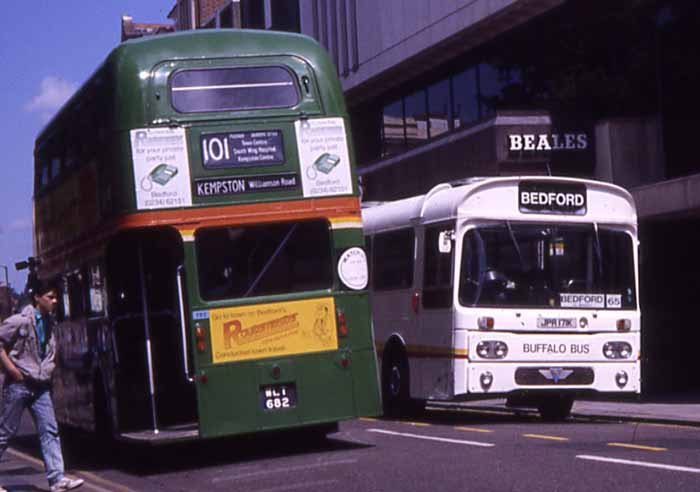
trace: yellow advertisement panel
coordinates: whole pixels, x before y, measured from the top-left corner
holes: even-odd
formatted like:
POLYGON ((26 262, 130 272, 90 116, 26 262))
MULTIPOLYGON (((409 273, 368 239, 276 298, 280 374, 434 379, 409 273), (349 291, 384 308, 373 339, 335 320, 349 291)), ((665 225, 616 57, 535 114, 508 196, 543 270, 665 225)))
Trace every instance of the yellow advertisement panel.
POLYGON ((338 348, 334 301, 332 297, 328 298, 216 309, 210 310, 210 321, 213 356, 213 363, 228 362, 333 350, 338 348))

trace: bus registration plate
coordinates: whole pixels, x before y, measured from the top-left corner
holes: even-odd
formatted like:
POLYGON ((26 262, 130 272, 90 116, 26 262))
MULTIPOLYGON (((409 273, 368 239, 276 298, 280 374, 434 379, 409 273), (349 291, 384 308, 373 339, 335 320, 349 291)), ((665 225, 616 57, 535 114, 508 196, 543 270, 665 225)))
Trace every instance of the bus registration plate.
POLYGON ((576 328, 576 318, 551 318, 539 317, 537 320, 537 328, 576 328))
POLYGON ((294 383, 289 384, 268 385, 260 387, 260 397, 263 411, 277 411, 296 407, 297 398, 296 397, 296 388, 294 383))

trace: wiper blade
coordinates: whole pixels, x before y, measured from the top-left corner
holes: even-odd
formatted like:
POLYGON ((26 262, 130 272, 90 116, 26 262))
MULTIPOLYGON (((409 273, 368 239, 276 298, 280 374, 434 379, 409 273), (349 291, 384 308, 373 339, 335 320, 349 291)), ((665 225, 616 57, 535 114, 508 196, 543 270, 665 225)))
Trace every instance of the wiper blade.
POLYGON ((256 278, 252 283, 245 294, 243 296, 244 298, 249 296, 254 290, 265 274, 273 262, 278 256, 293 234, 297 228, 299 224, 294 224, 282 240, 276 249, 267 261, 256 278))
POLYGON ((599 233, 597 222, 594 222, 593 225, 595 237, 595 252, 598 259, 598 270, 599 278, 602 278, 603 272, 603 262, 602 251, 600 242, 599 233))
POLYGON ((506 220, 505 223, 511 240, 513 244, 519 259, 521 266, 522 271, 525 272, 525 263, 518 243, 511 225, 510 221, 506 220))

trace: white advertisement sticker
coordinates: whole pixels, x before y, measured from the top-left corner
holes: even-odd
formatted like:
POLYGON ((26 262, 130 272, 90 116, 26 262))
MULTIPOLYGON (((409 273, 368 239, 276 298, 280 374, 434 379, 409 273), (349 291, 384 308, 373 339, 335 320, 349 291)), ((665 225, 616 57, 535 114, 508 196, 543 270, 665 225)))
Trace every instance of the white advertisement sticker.
POLYGON ((301 169, 301 177, 304 197, 309 197, 352 194, 352 186, 348 147, 344 122, 343 118, 324 118, 322 119, 312 119, 295 122, 297 144, 301 169))
POLYGON ((360 247, 353 247, 343 252, 338 262, 338 270, 339 276, 343 283, 350 288, 356 290, 360 290, 366 288, 368 283, 368 268, 366 254, 360 247))
POLYGON ((156 128, 154 129, 135 129, 130 131, 137 206, 139 210, 192 206, 189 164, 185 132, 184 128, 156 128))

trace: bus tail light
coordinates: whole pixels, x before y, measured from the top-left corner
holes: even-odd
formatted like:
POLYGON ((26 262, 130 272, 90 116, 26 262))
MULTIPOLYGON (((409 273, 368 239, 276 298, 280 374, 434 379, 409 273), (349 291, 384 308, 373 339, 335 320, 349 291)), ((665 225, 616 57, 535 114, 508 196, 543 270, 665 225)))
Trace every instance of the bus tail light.
POLYGON ((336 313, 337 317, 337 329, 339 337, 346 337, 349 333, 346 316, 344 312, 340 309, 337 309, 336 313))
POLYGON ((619 319, 616 324, 617 328, 617 330, 622 332, 626 332, 630 331, 631 327, 631 321, 628 319, 619 319))
POLYGON ((481 330, 490 330, 494 328, 495 322, 493 317, 481 317, 477 319, 478 327, 481 330))
POLYGON ((198 353, 202 353, 206 351, 206 340, 204 330, 198 322, 195 326, 195 334, 196 346, 198 353))
POLYGON ((417 315, 419 313, 420 299, 420 293, 417 291, 415 291, 412 296, 411 300, 411 304, 413 312, 417 315))

